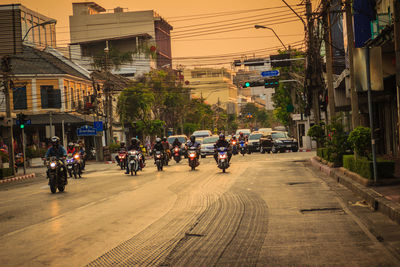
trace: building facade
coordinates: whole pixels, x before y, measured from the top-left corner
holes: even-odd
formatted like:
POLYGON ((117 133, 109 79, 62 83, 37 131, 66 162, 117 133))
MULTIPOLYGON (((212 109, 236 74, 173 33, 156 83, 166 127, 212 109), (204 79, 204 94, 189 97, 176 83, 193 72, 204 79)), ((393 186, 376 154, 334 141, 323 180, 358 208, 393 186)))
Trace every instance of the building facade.
POLYGON ((108 48, 110 61, 105 63, 112 71, 112 72, 129 78, 133 78, 149 72, 151 69, 172 66, 171 43, 170 33, 173 27, 153 10, 128 12, 124 9, 119 7, 115 8, 111 13, 106 12, 106 9, 93 2, 83 2, 79 3, 73 3, 73 14, 70 18, 70 37, 71 41, 70 50, 71 59, 91 71, 105 67, 98 64, 101 57, 105 57, 104 49, 108 48), (123 63, 118 66, 112 65, 114 56, 125 56, 128 54, 133 55, 132 61, 123 63))
POLYGON ((189 82, 189 87, 191 91, 191 97, 198 98, 202 98, 207 104, 216 105, 225 109, 230 114, 238 114, 238 96, 237 87, 232 83, 233 76, 230 70, 223 68, 219 69, 209 68, 195 68, 193 69, 185 69, 183 73, 185 80, 189 82))

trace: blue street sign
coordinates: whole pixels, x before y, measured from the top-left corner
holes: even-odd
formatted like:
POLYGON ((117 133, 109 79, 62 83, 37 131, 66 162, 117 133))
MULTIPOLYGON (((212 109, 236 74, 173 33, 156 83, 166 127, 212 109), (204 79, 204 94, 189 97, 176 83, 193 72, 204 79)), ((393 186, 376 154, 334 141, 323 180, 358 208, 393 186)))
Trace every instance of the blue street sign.
POLYGON ((86 125, 84 126, 83 126, 77 129, 77 135, 80 136, 96 136, 97 134, 97 132, 95 128, 94 128, 90 126, 86 125))
POLYGON ((264 77, 268 77, 279 76, 280 74, 279 70, 272 70, 270 71, 265 71, 261 72, 261 75, 264 77))
POLYGON ((92 127, 96 129, 96 131, 101 132, 103 131, 103 121, 94 121, 94 126, 92 127))

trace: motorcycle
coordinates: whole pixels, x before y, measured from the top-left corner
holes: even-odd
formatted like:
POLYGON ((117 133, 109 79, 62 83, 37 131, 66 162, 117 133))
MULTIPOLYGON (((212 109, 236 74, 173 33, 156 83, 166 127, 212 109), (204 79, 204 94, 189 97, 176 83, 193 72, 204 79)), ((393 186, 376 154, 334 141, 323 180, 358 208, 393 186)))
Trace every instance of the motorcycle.
POLYGON ((141 157, 139 152, 134 150, 132 150, 128 152, 128 158, 129 170, 131 174, 132 176, 134 172, 136 176, 140 168, 140 163, 141 157))
POLYGON ((179 163, 181 159, 181 154, 180 149, 177 145, 176 147, 174 147, 173 152, 174 160, 177 162, 175 163, 179 163))
POLYGON ((237 142, 238 141, 234 140, 232 142, 232 153, 233 155, 237 155, 238 153, 237 142))
POLYGON ((219 147, 221 148, 217 148, 218 154, 218 166, 221 170, 222 168, 223 173, 225 173, 225 171, 230 165, 228 160, 228 156, 227 149, 226 147, 219 147))
POLYGON ((242 140, 239 145, 240 147, 240 152, 243 156, 245 155, 247 151, 246 152, 247 148, 247 142, 246 142, 242 140))
POLYGON ((125 169, 126 167, 126 158, 127 154, 126 151, 120 151, 118 154, 117 158, 118 160, 118 165, 120 166, 121 170, 125 169))
POLYGON ((46 160, 48 169, 47 172, 47 176, 49 180, 49 184, 51 192, 52 194, 56 193, 58 187, 59 192, 63 192, 65 190, 66 182, 67 176, 66 178, 65 166, 61 160, 60 160, 55 157, 51 157, 46 160))
POLYGON ((69 153, 67 156, 66 160, 67 166, 67 171, 69 175, 69 177, 72 177, 72 174, 76 180, 77 176, 81 177, 80 159, 79 153, 72 155, 72 153, 69 153))
POLYGON ((196 167, 199 166, 199 163, 197 155, 197 148, 195 147, 190 147, 188 150, 188 159, 189 165, 191 168, 191 170, 195 170, 196 167))
POLYGON ((163 169, 163 165, 164 159, 163 159, 164 157, 162 152, 160 151, 155 151, 155 165, 157 166, 157 170, 160 171, 164 170, 163 169))

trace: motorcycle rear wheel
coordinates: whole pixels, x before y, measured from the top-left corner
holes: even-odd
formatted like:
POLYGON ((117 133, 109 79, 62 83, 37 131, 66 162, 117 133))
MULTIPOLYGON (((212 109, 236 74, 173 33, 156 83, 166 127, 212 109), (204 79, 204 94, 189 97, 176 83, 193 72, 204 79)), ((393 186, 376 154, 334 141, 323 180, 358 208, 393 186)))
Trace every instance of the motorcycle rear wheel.
POLYGON ((65 185, 58 185, 58 189, 61 193, 62 192, 65 190, 65 185))

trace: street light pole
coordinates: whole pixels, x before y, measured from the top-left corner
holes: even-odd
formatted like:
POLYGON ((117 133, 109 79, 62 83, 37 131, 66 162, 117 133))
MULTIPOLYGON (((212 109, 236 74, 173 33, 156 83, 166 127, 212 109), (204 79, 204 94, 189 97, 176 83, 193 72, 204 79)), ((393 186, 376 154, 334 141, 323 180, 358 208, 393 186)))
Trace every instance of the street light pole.
POLYGON ((22 42, 24 41, 31 29, 32 29, 39 26, 44 26, 50 24, 56 24, 57 21, 52 19, 53 20, 51 20, 41 23, 35 25, 30 27, 27 31, 22 40, 22 42))
POLYGON ((257 29, 263 28, 261 29, 267 29, 271 30, 280 42, 286 51, 287 49, 287 47, 285 45, 273 29, 269 27, 260 25, 255 25, 254 27, 257 29))

